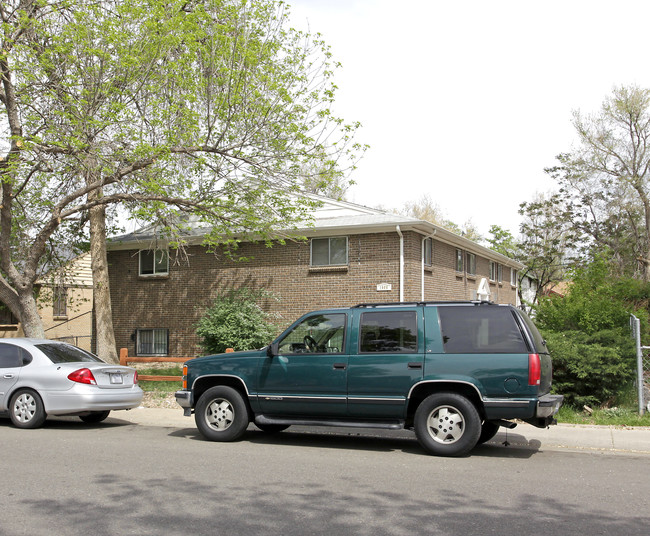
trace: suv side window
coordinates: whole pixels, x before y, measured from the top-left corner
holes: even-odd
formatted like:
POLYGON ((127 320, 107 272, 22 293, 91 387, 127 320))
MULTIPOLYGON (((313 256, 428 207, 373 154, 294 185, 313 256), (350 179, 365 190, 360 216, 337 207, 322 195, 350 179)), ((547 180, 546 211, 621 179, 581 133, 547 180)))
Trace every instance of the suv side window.
POLYGON ((30 354, 20 347, 12 344, 0 344, 0 368, 8 368, 21 367, 31 362, 32 358, 30 354))
POLYGON ((453 354, 468 353, 528 353, 529 349, 513 313, 509 308, 496 306, 465 306, 461 307, 445 306, 438 309, 445 353, 453 354))
POLYGON ((361 314, 359 341, 360 339, 360 353, 415 353, 417 349, 417 313, 413 311, 389 311, 384 312, 369 312, 361 314))
POLYGON ((279 343, 279 354, 303 353, 342 353, 344 346, 346 315, 341 313, 321 314, 311 316, 305 319, 292 329, 279 343))

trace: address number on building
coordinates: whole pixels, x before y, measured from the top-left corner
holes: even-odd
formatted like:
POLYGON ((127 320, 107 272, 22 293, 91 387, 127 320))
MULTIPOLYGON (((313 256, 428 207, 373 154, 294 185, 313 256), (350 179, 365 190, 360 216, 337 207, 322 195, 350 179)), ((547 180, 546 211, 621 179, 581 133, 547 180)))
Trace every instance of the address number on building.
POLYGON ((391 291, 392 289, 392 285, 389 283, 382 283, 377 285, 377 291, 391 291))

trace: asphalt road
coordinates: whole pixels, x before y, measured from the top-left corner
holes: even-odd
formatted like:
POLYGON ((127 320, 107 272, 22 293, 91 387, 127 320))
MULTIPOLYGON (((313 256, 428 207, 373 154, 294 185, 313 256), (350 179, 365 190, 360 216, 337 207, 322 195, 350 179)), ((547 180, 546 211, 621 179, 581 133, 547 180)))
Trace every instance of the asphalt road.
POLYGON ((463 459, 426 456, 409 432, 360 435, 341 429, 292 429, 271 437, 251 428, 240 442, 224 444, 204 442, 188 418, 188 428, 140 426, 113 417, 101 425, 86 425, 76 418, 49 420, 42 429, 30 431, 14 429, 7 419, 0 419, 0 532, 1 536, 28 535, 267 535, 471 535, 475 534, 562 535, 645 535, 650 534, 650 455, 592 452, 547 451, 496 444, 480 447, 463 459))

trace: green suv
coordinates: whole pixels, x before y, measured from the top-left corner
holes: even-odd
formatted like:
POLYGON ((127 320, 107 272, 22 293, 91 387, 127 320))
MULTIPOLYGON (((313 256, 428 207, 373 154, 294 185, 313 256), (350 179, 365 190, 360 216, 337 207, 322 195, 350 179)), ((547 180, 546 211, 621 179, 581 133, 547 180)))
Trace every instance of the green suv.
POLYGON ((432 455, 461 456, 493 437, 501 425, 513 429, 515 418, 543 428, 552 423, 564 397, 550 394, 552 367, 546 344, 529 318, 516 307, 483 302, 421 302, 415 303, 363 304, 349 308, 321 310, 302 316, 265 349, 200 357, 184 364, 183 389, 176 392, 176 399, 188 417, 194 412, 197 427, 208 440, 233 441, 243 434, 252 420, 264 432, 279 432, 292 425, 333 426, 397 429, 413 429, 422 447, 432 455))

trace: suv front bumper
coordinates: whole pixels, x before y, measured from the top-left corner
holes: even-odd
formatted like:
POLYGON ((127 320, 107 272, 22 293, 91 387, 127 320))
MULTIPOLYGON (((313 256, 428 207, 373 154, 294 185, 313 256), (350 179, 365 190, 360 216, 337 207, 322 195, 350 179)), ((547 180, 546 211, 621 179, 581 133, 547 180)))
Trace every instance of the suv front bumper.
POLYGON ((184 416, 191 416, 192 401, 192 391, 186 390, 180 390, 175 392, 175 397, 176 401, 184 410, 184 416))

